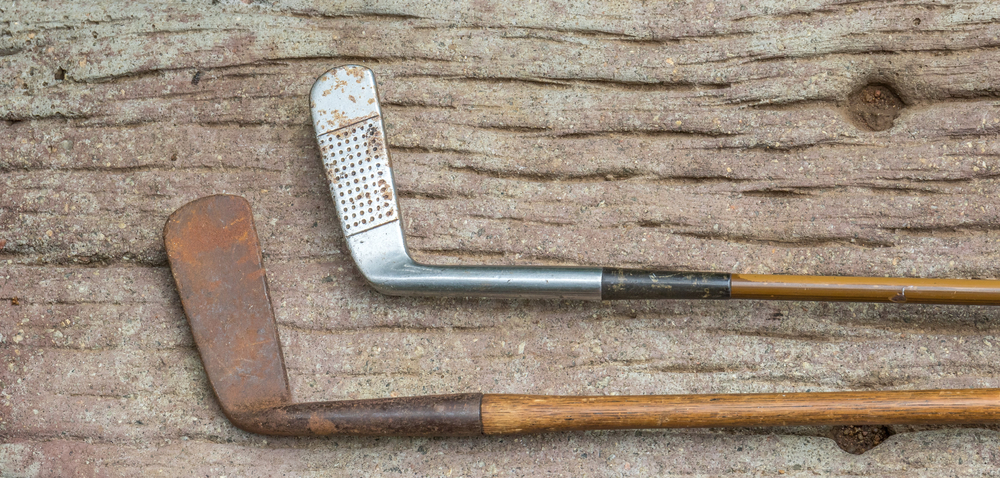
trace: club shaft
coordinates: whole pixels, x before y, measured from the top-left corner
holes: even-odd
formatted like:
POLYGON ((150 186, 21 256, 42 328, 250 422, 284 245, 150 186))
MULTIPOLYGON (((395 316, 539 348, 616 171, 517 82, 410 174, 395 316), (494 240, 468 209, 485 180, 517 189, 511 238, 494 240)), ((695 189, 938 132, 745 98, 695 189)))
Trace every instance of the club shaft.
POLYGON ((708 395, 617 396, 484 395, 482 405, 483 433, 488 435, 534 433, 579 430, 763 426, 983 423, 1000 421, 1000 389, 960 389, 950 390, 750 394, 708 395))
POLYGON ((731 279, 731 298, 739 299, 874 302, 935 304, 990 305, 1000 304, 1000 280, 931 279, 899 278, 847 277, 787 275, 750 275, 732 274, 731 279))

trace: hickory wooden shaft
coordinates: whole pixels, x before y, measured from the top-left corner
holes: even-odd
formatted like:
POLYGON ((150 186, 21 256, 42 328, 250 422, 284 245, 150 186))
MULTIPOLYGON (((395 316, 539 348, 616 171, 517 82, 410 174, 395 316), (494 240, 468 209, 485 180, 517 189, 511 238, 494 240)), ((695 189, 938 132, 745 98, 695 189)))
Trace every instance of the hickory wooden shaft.
POLYGON ((980 305, 1000 305, 1000 280, 921 279, 857 277, 733 274, 731 278, 731 299, 741 299, 875 302, 980 305))
POLYGON ((484 434, 512 434, 575 430, 711 427, 764 426, 979 423, 1000 421, 1000 389, 959 389, 953 390, 763 394, 627 396, 563 396, 487 394, 483 396, 481 411, 484 434))

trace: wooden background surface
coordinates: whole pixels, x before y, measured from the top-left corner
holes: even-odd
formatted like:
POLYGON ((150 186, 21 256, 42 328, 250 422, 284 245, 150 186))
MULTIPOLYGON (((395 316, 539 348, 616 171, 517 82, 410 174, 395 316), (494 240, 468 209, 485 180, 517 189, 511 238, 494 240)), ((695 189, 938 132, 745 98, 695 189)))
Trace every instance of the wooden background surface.
POLYGON ((328 194, 310 124, 307 95, 313 80, 331 66, 354 62, 374 69, 378 79, 409 242, 418 260, 440 263, 615 265, 757 273, 996 278, 1000 159, 1000 7, 989 1, 553 1, 477 2, 245 0, 94 2, 51 0, 0 3, 0 441, 1 476, 455 476, 846 475, 999 475, 1000 435, 991 427, 889 427, 894 436, 862 455, 844 453, 830 437, 842 432, 822 427, 572 433, 481 439, 369 438, 277 439, 240 432, 222 416, 206 381, 166 263, 160 234, 167 215, 191 199, 222 192, 245 196, 254 207, 294 394, 299 401, 473 391, 493 393, 620 394, 910 389, 1000 386, 994 367, 1000 355, 1000 309, 982 307, 755 302, 588 302, 412 299, 383 297, 366 286, 351 262, 328 194), (875 132, 849 114, 850 94, 869 84, 892 88, 904 104, 891 128, 875 132))

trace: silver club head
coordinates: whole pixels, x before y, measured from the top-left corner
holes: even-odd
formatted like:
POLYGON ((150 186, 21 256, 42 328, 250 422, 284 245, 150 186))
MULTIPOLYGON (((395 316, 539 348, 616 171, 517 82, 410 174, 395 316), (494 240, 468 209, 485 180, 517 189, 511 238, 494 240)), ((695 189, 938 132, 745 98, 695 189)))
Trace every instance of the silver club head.
POLYGON ((310 94, 312 118, 330 190, 351 255, 363 275, 380 292, 392 295, 479 297, 567 298, 597 300, 601 298, 601 268, 456 266, 437 266, 420 264, 413 261, 407 251, 379 101, 373 71, 360 66, 348 65, 325 72, 315 83, 310 94))

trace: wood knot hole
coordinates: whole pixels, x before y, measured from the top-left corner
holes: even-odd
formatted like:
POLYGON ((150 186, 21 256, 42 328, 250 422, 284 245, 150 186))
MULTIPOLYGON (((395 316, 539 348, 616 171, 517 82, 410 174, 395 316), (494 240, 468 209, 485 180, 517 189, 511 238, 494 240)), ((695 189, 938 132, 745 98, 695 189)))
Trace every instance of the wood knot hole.
POLYGON ((851 122, 860 129, 867 131, 882 131, 890 129, 905 105, 897 93, 891 86, 884 84, 868 84, 854 91, 848 96, 846 109, 851 122))

